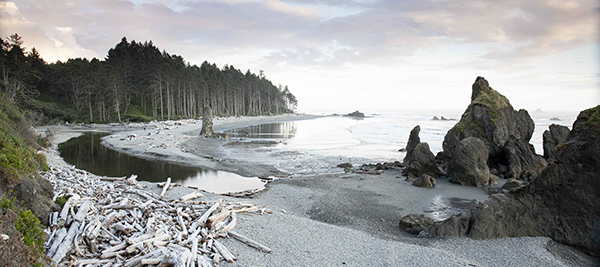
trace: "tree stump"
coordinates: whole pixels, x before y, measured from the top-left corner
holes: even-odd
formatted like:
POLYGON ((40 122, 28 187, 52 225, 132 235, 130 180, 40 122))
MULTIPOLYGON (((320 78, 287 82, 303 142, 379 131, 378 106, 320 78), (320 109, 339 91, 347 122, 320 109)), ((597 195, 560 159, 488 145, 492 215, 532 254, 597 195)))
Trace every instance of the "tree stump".
POLYGON ((202 128, 200 134, 206 137, 210 137, 214 134, 213 127, 213 116, 211 108, 209 106, 205 106, 203 112, 202 124, 202 128))

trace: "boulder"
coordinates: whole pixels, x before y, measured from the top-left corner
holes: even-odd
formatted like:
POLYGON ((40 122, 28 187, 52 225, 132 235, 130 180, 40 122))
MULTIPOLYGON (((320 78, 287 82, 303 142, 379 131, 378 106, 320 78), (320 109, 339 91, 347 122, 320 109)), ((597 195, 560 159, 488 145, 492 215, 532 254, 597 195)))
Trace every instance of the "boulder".
POLYGON ((350 163, 340 163, 342 164, 338 164, 337 167, 342 168, 343 168, 345 172, 349 172, 353 169, 353 165, 350 163))
POLYGON ((565 126, 555 124, 549 125, 549 130, 544 131, 543 136, 543 147, 544 151, 543 153, 543 157, 548 160, 552 160, 556 158, 557 151, 556 150, 556 146, 560 144, 565 143, 567 139, 570 132, 569 128, 565 126))
POLYGON ((482 140, 488 148, 489 153, 488 162, 489 167, 498 169, 498 165, 508 165, 508 173, 500 173, 505 176, 518 178, 522 173, 538 171, 546 165, 541 157, 537 157, 529 144, 535 126, 533 121, 526 110, 514 110, 508 99, 489 86, 488 82, 482 77, 478 77, 472 87, 471 103, 463 114, 460 120, 445 136, 443 144, 443 152, 439 157, 446 168, 452 158, 459 142, 467 137, 476 137, 482 140))
POLYGON ((441 119, 436 116, 435 116, 431 119, 435 121, 437 121, 441 119))
POLYGON ((202 122, 202 126, 200 134, 202 136, 209 137, 213 135, 214 134, 213 127, 213 117, 212 110, 209 106, 205 106, 203 112, 202 122))
POLYGON ((468 234, 471 226, 471 211, 467 211, 462 213, 454 215, 444 221, 438 222, 426 229, 426 236, 435 237, 446 238, 450 238, 455 237, 464 236, 468 234))
POLYGON ((419 187, 431 188, 435 187, 436 183, 436 180, 432 177, 430 175, 424 174, 420 176, 420 177, 413 181, 412 185, 419 187))
POLYGON ((428 233, 432 236, 467 236, 477 239, 528 236, 547 236, 560 243, 576 247, 597 257, 600 256, 600 199, 600 105, 580 113, 566 142, 558 146, 556 160, 545 168, 528 184, 521 188, 512 190, 505 194, 494 194, 479 208, 434 225, 428 233))
POLYGON ((460 141, 455 149, 454 154, 449 164, 448 170, 448 174, 450 177, 450 182, 457 183, 463 185, 476 186, 489 185, 491 176, 487 163, 489 152, 487 147, 483 141, 476 137, 469 137, 460 141))
POLYGON ((405 162, 409 162, 403 171, 403 175, 411 177, 419 177, 424 174, 427 174, 431 176, 436 178, 444 174, 442 172, 436 164, 436 160, 434 154, 430 150, 428 143, 419 143, 414 149, 410 155, 410 157, 405 157, 405 162))
POLYGON ((431 218, 426 217, 422 214, 410 214, 405 216, 401 219, 399 223, 399 227, 412 234, 418 234, 422 231, 432 226, 434 222, 431 218))
POLYGON ((414 149, 420 142, 419 134, 420 132, 420 126, 418 125, 411 130, 406 148, 406 155, 404 159, 404 163, 408 163, 408 161, 406 161, 412 157, 412 153, 414 149))

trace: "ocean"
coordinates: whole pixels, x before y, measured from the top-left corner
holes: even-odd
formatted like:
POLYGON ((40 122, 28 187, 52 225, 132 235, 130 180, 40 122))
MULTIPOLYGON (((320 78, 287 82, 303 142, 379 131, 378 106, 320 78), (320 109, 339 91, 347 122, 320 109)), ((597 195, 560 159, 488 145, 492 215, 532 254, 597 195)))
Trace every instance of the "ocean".
MULTIPOLYGON (((442 144, 447 131, 457 123, 463 111, 447 111, 431 112, 412 111, 406 112, 366 114, 364 120, 340 116, 330 116, 309 120, 286 122, 229 129, 227 133, 231 134, 238 145, 227 146, 226 153, 231 158, 273 165, 285 172, 297 175, 305 175, 338 173, 342 171, 337 164, 349 162, 356 166, 371 163, 402 161, 406 153, 398 150, 405 147, 411 130, 418 124, 421 128, 420 135, 421 142, 427 142, 434 155, 442 150, 442 144), (433 116, 443 117, 449 120, 433 120, 433 116), (257 155, 248 157, 252 152, 257 155)), ((542 134, 553 123, 571 127, 579 112, 558 111, 556 112, 529 112, 536 126, 530 143, 534 146, 537 154, 543 154, 542 134)))

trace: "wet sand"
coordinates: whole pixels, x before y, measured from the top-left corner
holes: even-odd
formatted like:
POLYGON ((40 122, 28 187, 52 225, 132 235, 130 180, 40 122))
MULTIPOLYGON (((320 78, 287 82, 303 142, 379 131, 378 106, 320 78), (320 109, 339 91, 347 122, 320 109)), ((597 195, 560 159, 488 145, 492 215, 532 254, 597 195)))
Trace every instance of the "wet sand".
MULTIPOLYGON (((436 188, 430 189, 414 187, 402 178, 399 172, 389 170, 380 175, 351 174, 319 175, 315 176, 301 175, 276 180, 268 185, 268 189, 248 199, 236 199, 266 206, 275 212, 259 216, 243 216, 237 226, 237 231, 272 248, 273 253, 265 254, 231 239, 224 241, 225 245, 238 255, 238 261, 224 266, 447 266, 596 266, 598 261, 572 248, 558 244, 544 237, 508 238, 481 241, 464 238, 445 240, 418 238, 399 229, 397 223, 402 216, 412 213, 437 212, 450 212, 459 206, 456 201, 462 199, 483 201, 487 196, 482 189, 458 186, 439 179, 436 188)), ((57 131, 52 140, 53 144, 58 144, 78 135, 78 131, 87 130, 112 132, 120 136, 106 139, 107 146, 131 155, 218 170, 230 171, 245 175, 280 174, 273 166, 252 164, 252 158, 245 161, 226 159, 225 141, 197 137, 202 123, 190 123, 175 125, 171 130, 161 129, 162 134, 156 134, 157 129, 136 125, 132 127, 112 126, 100 126, 84 129, 61 126, 52 128, 57 131), (133 133, 138 137, 146 136, 149 131, 154 139, 119 140, 133 133), (146 148, 169 143, 165 148, 146 148)), ((315 116, 286 116, 251 118, 233 118, 215 121, 215 132, 240 126, 297 119, 311 119, 315 116)), ((188 188, 178 187, 167 192, 167 197, 177 198, 192 191, 188 188)), ((65 164, 53 149, 46 152, 49 164, 65 164)), ((205 199, 232 198, 206 193, 205 199)), ((161 190, 154 184, 148 183, 149 190, 161 190)))

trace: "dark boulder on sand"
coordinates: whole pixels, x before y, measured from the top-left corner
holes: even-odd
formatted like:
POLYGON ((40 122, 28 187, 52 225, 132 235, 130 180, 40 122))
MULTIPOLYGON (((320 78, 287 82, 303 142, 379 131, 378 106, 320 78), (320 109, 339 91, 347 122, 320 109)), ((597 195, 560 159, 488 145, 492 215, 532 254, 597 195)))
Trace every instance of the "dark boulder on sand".
POLYGON ((410 214, 405 216, 401 219, 399 223, 399 227, 412 234, 419 234, 420 232, 429 228, 433 225, 434 221, 430 218, 426 217, 422 214, 410 214))
POLYGON ((428 143, 419 143, 412 151, 409 156, 405 157, 405 161, 406 167, 403 172, 403 175, 410 177, 419 177, 424 174, 427 174, 433 177, 438 177, 444 174, 442 172, 438 166, 434 154, 430 150, 428 143))
POLYGON ((529 143, 534 130, 534 123, 526 110, 515 111, 508 99, 490 87, 487 81, 482 77, 478 77, 472 87, 472 93, 471 102, 459 121, 446 135, 443 144, 443 151, 438 157, 447 167, 451 160, 460 141, 469 137, 476 137, 482 140, 488 148, 489 153, 488 166, 497 169, 498 165, 508 166, 508 172, 500 173, 506 177, 520 178, 522 174, 529 175, 534 174, 547 164, 541 156, 537 156, 533 148, 529 143))
POLYGON ((449 182, 458 183, 462 185, 479 186, 487 185, 493 180, 493 176, 490 173, 487 163, 489 152, 487 147, 483 141, 476 137, 468 137, 459 142, 455 150, 447 171, 450 178, 449 182))
POLYGON ((471 210, 434 225, 428 232, 430 236, 444 237, 455 236, 467 236, 477 239, 526 236, 547 236, 558 242, 576 247, 597 257, 600 256, 600 208, 600 106, 580 112, 566 142, 557 148, 556 161, 547 166, 528 184, 522 188, 510 190, 508 194, 493 194, 481 208, 471 210))
POLYGON ((566 142, 570 132, 569 128, 565 126, 554 124, 550 125, 548 130, 544 131, 543 136, 543 145, 544 153, 543 157, 548 160, 552 160, 556 158, 557 152, 556 147, 560 144, 566 142))
POLYGON ((436 183, 436 180, 432 177, 430 175, 424 174, 420 176, 420 177, 413 181, 412 185, 419 187, 431 188, 435 187, 436 183))

